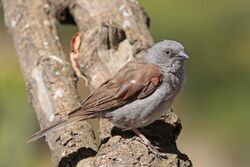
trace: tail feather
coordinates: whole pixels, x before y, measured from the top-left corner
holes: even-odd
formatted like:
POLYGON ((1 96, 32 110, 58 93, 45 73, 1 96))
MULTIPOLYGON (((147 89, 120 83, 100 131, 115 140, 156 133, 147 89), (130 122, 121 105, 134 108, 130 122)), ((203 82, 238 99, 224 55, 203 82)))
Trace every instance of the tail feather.
POLYGON ((48 127, 39 131, 35 133, 29 138, 28 137, 27 143, 29 143, 37 140, 42 137, 47 135, 67 125, 83 120, 87 119, 86 116, 82 115, 75 115, 77 116, 72 116, 66 119, 61 120, 57 122, 56 122, 48 127))

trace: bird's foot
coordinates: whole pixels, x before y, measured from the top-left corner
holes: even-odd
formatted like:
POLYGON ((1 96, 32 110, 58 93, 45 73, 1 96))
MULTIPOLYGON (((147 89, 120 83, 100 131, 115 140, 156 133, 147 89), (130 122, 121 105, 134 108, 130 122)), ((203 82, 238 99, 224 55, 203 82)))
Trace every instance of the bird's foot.
POLYGON ((149 152, 153 153, 154 154, 160 159, 164 158, 167 156, 163 153, 159 152, 160 148, 156 146, 153 146, 149 140, 137 129, 133 129, 133 132, 137 135, 138 135, 141 140, 140 142, 142 143, 148 148, 149 152))

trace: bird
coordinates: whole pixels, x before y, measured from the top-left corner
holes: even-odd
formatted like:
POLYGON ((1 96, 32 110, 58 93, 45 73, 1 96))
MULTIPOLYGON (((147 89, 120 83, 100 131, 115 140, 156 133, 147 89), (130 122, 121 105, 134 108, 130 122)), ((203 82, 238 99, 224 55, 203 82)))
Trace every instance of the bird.
POLYGON ((107 119, 117 127, 123 130, 133 130, 143 141, 148 142, 138 128, 142 128, 154 122, 169 111, 176 97, 182 89, 184 81, 184 61, 189 59, 188 55, 184 52, 184 48, 182 44, 173 40, 163 40, 153 45, 153 46, 146 50, 142 57, 133 59, 122 67, 117 73, 94 90, 81 104, 81 106, 72 111, 65 117, 46 128, 35 133, 29 138, 27 142, 32 142, 61 128, 70 124, 80 121, 95 118, 102 118, 107 119))

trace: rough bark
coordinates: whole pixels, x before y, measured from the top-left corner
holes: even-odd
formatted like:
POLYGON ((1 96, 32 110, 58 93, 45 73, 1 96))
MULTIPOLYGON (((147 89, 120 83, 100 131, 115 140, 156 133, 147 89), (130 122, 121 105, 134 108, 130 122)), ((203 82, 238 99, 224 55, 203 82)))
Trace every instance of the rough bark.
MULTIPOLYGON (((52 5, 41 0, 3 0, 3 4, 5 17, 5 22, 12 36, 17 52, 19 61, 26 83, 27 90, 29 95, 29 99, 33 106, 40 124, 41 128, 47 127, 51 122, 64 116, 70 111, 79 106, 80 104, 76 88, 76 79, 68 61, 67 62, 61 46, 56 27, 56 22, 53 11, 55 11, 52 5)), ((87 157, 95 155, 97 148, 92 131, 89 124, 84 121, 73 125, 50 135, 45 138, 51 151, 53 161, 55 165, 67 163, 77 164, 77 162, 84 157, 87 157)))
MULTIPOLYGON (((2 0, 5 14, 5 22, 11 33, 16 47, 21 68, 25 78, 30 100, 36 112, 39 123, 42 128, 48 126, 51 122, 64 116, 70 111, 80 105, 78 96, 75 85, 77 80, 69 64, 66 60, 59 39, 56 29, 56 18, 62 23, 77 24, 81 35, 81 43, 79 49, 80 53, 76 60, 82 74, 88 78, 92 90, 107 79, 126 63, 135 57, 140 56, 143 51, 153 44, 153 40, 148 30, 149 20, 143 9, 136 0, 61 0, 57 1, 49 0, 2 0)), ((186 155, 183 154, 178 150, 175 142, 181 130, 181 123, 177 116, 174 112, 169 112, 165 117, 146 128, 140 130, 150 139, 153 145, 159 147, 161 152, 165 157, 160 159, 139 141, 141 140, 131 132, 124 132, 112 126, 112 124, 105 120, 100 120, 100 133, 101 145, 97 150, 93 133, 89 124, 84 121, 67 127, 60 131, 52 134, 46 137, 52 156, 55 166, 75 166, 79 167, 88 166, 179 166, 192 166, 191 162, 186 155)))

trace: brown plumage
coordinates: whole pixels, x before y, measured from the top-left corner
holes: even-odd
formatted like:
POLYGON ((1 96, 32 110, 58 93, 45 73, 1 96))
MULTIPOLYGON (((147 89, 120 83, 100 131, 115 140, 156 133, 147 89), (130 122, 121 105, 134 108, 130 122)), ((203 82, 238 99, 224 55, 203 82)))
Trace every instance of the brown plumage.
POLYGON ((29 138, 28 142, 34 141, 45 135, 58 129, 59 128, 72 123, 83 120, 98 117, 103 117, 103 112, 105 111, 114 109, 126 104, 137 99, 142 99, 147 97, 153 93, 162 82, 163 76, 160 70, 156 65, 147 63, 144 58, 138 58, 128 63, 119 70, 116 75, 108 80, 104 83, 98 88, 93 91, 83 102, 81 106, 68 114, 68 117, 64 119, 53 124, 47 128, 36 133, 29 138))

